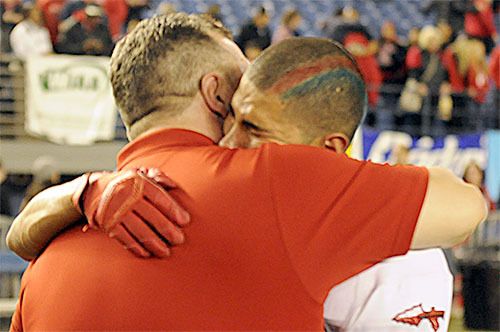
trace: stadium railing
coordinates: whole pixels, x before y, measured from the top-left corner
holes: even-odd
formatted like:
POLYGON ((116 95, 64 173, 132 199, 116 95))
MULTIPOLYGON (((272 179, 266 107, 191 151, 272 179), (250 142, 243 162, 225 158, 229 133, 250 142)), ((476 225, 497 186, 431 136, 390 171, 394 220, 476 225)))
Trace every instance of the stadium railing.
POLYGON ((9 54, 0 54, 0 134, 2 138, 14 138, 28 136, 24 129, 24 69, 21 61, 9 54))

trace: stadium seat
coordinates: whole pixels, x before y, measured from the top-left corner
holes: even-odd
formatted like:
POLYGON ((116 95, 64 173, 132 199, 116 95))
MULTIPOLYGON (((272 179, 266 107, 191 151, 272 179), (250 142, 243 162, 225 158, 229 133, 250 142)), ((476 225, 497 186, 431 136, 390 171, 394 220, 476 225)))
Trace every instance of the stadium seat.
MULTIPOLYGON (((238 33, 241 25, 252 16, 252 8, 262 5, 269 9, 272 15, 271 28, 275 28, 279 23, 282 12, 291 7, 299 9, 304 17, 302 29, 304 35, 321 35, 316 23, 317 21, 327 19, 335 9, 349 5, 354 6, 360 13, 362 22, 367 25, 373 35, 378 38, 380 27, 385 19, 389 19, 398 22, 398 34, 405 37, 412 26, 421 26, 435 22, 435 16, 425 16, 419 11, 422 4, 420 0, 394 1, 384 1, 368 0, 364 1, 330 0, 292 0, 288 1, 242 0, 238 1, 218 0, 171 0, 166 2, 173 4, 178 11, 197 13, 204 12, 211 4, 220 4, 224 22, 234 34, 238 33)), ((163 1, 159 0, 152 0, 152 8, 156 8, 163 1)))

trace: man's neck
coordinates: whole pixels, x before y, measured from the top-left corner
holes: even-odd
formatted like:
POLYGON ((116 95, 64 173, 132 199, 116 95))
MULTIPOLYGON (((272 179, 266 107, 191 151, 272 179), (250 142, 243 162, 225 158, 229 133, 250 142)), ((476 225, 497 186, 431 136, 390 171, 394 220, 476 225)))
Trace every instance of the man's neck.
POLYGON ((207 109, 204 103, 200 103, 195 96, 195 100, 177 115, 173 115, 168 111, 157 111, 149 115, 144 119, 139 121, 131 127, 128 133, 130 139, 134 139, 158 129, 182 129, 192 131, 208 137, 216 143, 222 138, 222 125, 214 114, 207 109))

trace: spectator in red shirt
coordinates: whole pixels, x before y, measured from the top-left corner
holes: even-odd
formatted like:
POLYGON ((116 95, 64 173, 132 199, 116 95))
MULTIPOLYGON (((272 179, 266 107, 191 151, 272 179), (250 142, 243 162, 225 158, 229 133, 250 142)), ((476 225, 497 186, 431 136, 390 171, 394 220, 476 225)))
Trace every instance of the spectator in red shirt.
POLYGON ((473 0, 468 9, 465 16, 465 32, 471 37, 479 39, 485 44, 487 54, 489 54, 494 47, 497 36, 497 33, 495 25, 492 4, 492 0, 473 0))
POLYGON ((490 58, 489 68, 489 72, 492 79, 495 84, 496 89, 500 91, 500 46, 497 46, 493 51, 490 58))
POLYGON ((69 3, 64 7, 60 15, 61 22, 67 19, 73 14, 82 10, 88 5, 92 5, 101 6, 105 14, 103 17, 104 22, 107 24, 114 41, 118 40, 122 35, 124 31, 124 26, 129 12, 129 8, 125 0, 77 0, 69 3))
POLYGON ((488 69, 485 51, 485 47, 483 43, 477 40, 472 40, 464 38, 459 38, 443 52, 443 62, 449 73, 449 78, 453 93, 464 93, 475 100, 478 103, 484 103, 489 89, 488 74, 488 69))
POLYGON ((102 9, 98 6, 94 5, 88 5, 84 11, 77 11, 70 18, 66 19, 60 33, 58 40, 57 48, 59 52, 67 54, 82 55, 110 55, 114 46, 108 27, 104 22, 103 13, 102 9))
POLYGON ((57 41, 58 31, 59 33, 60 15, 62 10, 66 4, 67 0, 37 0, 38 7, 42 10, 46 27, 49 31, 52 43, 55 47, 57 41))
POLYGON ((125 0, 104 0, 101 5, 108 19, 108 26, 112 37, 115 42, 123 35, 124 31, 125 23, 128 16, 129 8, 125 0))
POLYGON ((377 49, 376 43, 368 31, 366 27, 359 22, 359 14, 353 7, 345 7, 343 10, 343 22, 335 28, 330 37, 344 45, 354 56, 360 68, 363 78, 367 84, 368 88, 368 97, 369 105, 373 107, 377 105, 378 99, 378 90, 382 81, 382 74, 375 56, 377 49))
POLYGON ((493 51, 490 57, 489 69, 489 73, 492 80, 495 88, 492 93, 494 94, 493 102, 491 109, 493 112, 491 118, 488 122, 489 123, 488 127, 499 128, 500 126, 500 73, 500 46, 497 46, 493 51))
POLYGON ((480 113, 481 109, 480 104, 484 103, 489 90, 488 68, 486 58, 484 44, 479 40, 463 37, 458 39, 443 52, 443 63, 449 74, 449 79, 452 92, 451 96, 453 101, 453 110, 451 120, 451 125, 458 127, 466 126, 475 128, 480 127, 483 120, 484 114, 480 113))

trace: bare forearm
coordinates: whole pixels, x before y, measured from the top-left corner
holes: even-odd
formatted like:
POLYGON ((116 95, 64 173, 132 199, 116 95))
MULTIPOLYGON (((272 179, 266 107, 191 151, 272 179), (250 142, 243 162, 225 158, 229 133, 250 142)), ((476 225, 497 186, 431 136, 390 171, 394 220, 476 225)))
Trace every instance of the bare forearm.
POLYGON ((448 170, 437 168, 429 168, 429 180, 426 194, 412 241, 412 249, 419 249, 437 246, 446 248, 454 246, 464 241, 487 216, 487 210, 484 198, 478 188, 465 183, 448 170))
POLYGON ((21 257, 27 260, 31 260, 37 257, 43 248, 59 233, 67 227, 75 223, 82 218, 81 214, 72 202, 72 196, 85 179, 80 177, 73 181, 49 188, 36 195, 27 205, 15 219, 7 235, 7 244, 9 248, 21 257))

